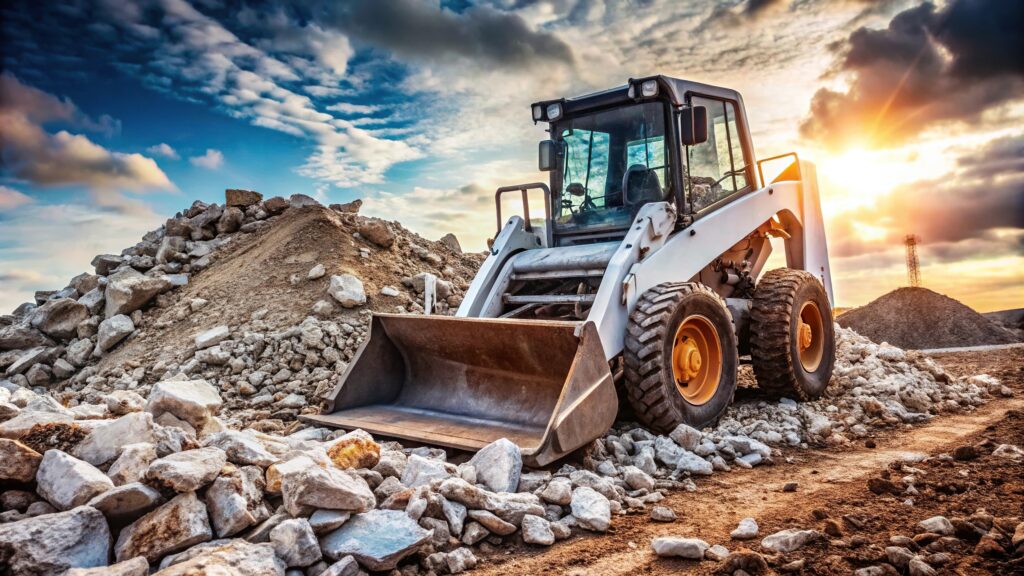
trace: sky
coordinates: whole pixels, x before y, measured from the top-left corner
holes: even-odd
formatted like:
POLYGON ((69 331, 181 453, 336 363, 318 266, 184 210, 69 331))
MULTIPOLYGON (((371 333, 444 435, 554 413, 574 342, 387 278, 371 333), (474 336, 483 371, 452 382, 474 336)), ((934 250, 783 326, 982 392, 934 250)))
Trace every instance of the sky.
POLYGON ((101 0, 45 3, 11 0, 0 6, 0 311, 31 300, 34 290, 61 288, 98 253, 118 253, 194 201, 223 202, 224 188, 247 188, 268 196, 306 193, 326 203, 363 199, 363 213, 396 221, 429 239, 454 231, 466 249, 482 249, 494 230, 494 191, 498 186, 547 179, 536 170, 536 143, 547 135, 531 121, 529 103, 621 86, 629 78, 663 74, 734 88, 743 93, 757 153, 761 158, 793 150, 818 165, 837 307, 859 306, 907 282, 902 238, 917 234, 923 285, 986 311, 1024 306, 1024 3, 1001 0, 715 0, 699 1, 453 0, 230 2, 219 0, 101 0))

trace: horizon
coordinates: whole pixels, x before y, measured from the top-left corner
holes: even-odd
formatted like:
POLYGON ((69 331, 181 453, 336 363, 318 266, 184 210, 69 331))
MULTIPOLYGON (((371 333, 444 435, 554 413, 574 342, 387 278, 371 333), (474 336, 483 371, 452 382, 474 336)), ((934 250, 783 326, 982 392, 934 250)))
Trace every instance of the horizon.
POLYGON ((985 312, 1024 307, 1024 35, 1024 6, 995 0, 908 1, 720 0, 683 6, 664 1, 611 6, 567 0, 528 2, 353 2, 345 4, 156 0, 114 5, 104 2, 67 2, 52 10, 19 0, 0 7, 3 66, 0 83, 0 309, 11 310, 39 290, 60 289, 98 254, 120 252, 195 200, 222 203, 225 188, 253 189, 268 197, 304 193, 325 204, 364 200, 362 214, 386 218, 432 240, 452 231, 467 251, 481 250, 494 231, 493 192, 498 186, 547 179, 536 170, 536 143, 547 135, 530 117, 529 103, 621 86, 627 79, 659 73, 737 89, 743 96, 759 158, 794 150, 818 165, 837 308, 859 307, 907 283, 902 238, 919 235, 922 286, 985 312))

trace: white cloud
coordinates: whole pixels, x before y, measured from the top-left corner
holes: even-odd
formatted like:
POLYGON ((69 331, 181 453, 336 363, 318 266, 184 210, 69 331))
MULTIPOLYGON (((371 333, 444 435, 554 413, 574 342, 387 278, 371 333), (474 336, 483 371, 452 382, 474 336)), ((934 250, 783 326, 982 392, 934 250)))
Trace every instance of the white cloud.
POLYGON ((347 103, 342 102, 328 106, 327 109, 332 111, 336 111, 345 114, 371 114, 381 109, 381 106, 369 105, 363 105, 347 103))
POLYGON ((9 211, 14 209, 34 202, 33 198, 17 190, 6 186, 0 185, 0 212, 9 211))
POLYGON ((217 169, 223 165, 224 159, 223 153, 215 149, 207 149, 204 155, 192 157, 189 159, 190 163, 196 166, 212 170, 217 169))
POLYGON ((164 142, 150 147, 146 151, 156 156, 161 156, 169 159, 176 160, 180 158, 180 157, 174 148, 164 142))

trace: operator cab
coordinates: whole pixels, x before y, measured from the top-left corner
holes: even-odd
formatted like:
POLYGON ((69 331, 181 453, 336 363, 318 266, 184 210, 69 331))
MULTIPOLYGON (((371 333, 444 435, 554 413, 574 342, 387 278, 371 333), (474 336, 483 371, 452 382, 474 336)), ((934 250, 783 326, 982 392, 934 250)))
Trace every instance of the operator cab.
POLYGON ((676 204, 680 227, 754 188, 754 159, 741 97, 732 90, 661 76, 629 81, 626 86, 576 98, 542 102, 532 105, 534 122, 548 121, 550 139, 540 143, 540 170, 550 171, 549 247, 611 241, 621 238, 644 203, 667 201, 676 204))

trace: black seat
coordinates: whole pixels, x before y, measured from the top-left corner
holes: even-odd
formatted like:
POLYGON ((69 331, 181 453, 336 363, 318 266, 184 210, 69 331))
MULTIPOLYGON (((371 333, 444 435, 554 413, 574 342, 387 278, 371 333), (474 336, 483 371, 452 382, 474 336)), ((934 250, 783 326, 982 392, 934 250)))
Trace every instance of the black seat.
POLYGON ((645 165, 635 164, 630 166, 624 175, 622 187, 625 203, 631 207, 634 213, 644 204, 664 200, 664 193, 657 175, 654 170, 648 169, 645 165))

